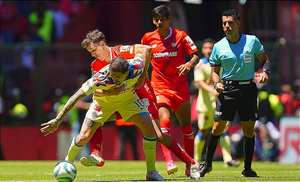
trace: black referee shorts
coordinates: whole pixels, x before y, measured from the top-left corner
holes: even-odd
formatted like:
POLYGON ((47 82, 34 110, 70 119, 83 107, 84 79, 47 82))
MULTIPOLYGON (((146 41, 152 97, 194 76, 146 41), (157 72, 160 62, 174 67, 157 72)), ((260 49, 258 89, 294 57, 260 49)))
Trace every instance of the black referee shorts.
POLYGON ((214 115, 214 120, 224 120, 233 121, 236 111, 238 112, 241 121, 257 121, 257 102, 258 90, 255 83, 251 80, 243 81, 237 81, 223 80, 224 87, 224 91, 220 94, 216 100, 216 107, 214 115))

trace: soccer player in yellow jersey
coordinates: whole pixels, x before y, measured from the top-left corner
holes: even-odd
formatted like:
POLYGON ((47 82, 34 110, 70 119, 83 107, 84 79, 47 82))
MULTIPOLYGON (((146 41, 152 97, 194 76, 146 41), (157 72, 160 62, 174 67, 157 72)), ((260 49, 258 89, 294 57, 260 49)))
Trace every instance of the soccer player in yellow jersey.
POLYGON ((85 97, 97 89, 107 90, 116 87, 121 87, 120 91, 118 95, 95 97, 90 107, 94 107, 94 110, 89 110, 87 113, 79 135, 72 140, 68 154, 65 159, 71 162, 74 162, 75 157, 85 144, 91 139, 97 128, 105 123, 112 114, 118 111, 125 121, 129 119, 137 125, 141 130, 143 134, 143 149, 145 154, 147 170, 146 180, 159 181, 164 181, 165 179, 157 172, 155 167, 156 149, 156 137, 153 125, 148 111, 140 99, 134 91, 135 85, 140 77, 144 72, 145 65, 149 64, 144 62, 147 55, 146 50, 143 50, 141 54, 137 54, 133 59, 126 60, 124 57, 117 57, 111 60, 110 64, 104 67, 91 78, 85 82, 79 90, 69 99, 56 118, 42 124, 41 132, 47 135, 56 131, 59 125, 62 121, 65 115, 72 109, 76 102, 85 97))

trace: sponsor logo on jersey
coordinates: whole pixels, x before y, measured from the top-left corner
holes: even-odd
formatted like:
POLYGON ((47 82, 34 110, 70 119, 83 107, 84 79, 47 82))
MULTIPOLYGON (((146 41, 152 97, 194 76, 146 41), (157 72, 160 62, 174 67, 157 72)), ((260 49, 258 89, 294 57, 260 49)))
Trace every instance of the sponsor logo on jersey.
POLYGON ((152 48, 156 48, 157 46, 157 44, 153 44, 152 47, 152 48))
POLYGON ((176 42, 172 42, 171 46, 172 44, 172 47, 176 47, 176 42))
POLYGON ((124 52, 131 51, 129 50, 133 47, 128 45, 127 45, 125 46, 121 46, 120 48, 120 52, 124 52))
POLYGON ((125 86, 125 88, 120 91, 118 95, 122 94, 130 90, 135 86, 133 85, 131 86, 126 88, 126 85, 127 87, 128 83, 122 83, 121 82, 120 87, 125 86))
POLYGON ((239 85, 245 85, 250 84, 250 80, 248 81, 241 81, 240 80, 239 85))
POLYGON ((173 52, 169 52, 157 53, 153 53, 153 57, 157 58, 166 57, 173 57, 177 56, 177 51, 173 52))
POLYGON ((102 107, 97 105, 95 105, 94 110, 98 112, 100 112, 102 109, 102 107))

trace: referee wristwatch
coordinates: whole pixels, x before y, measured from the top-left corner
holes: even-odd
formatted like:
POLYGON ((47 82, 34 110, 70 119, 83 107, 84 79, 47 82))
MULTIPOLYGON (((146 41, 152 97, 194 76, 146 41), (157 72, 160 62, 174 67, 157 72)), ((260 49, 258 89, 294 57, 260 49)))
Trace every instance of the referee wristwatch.
POLYGON ((267 69, 262 72, 265 72, 269 77, 270 72, 271 71, 267 69))

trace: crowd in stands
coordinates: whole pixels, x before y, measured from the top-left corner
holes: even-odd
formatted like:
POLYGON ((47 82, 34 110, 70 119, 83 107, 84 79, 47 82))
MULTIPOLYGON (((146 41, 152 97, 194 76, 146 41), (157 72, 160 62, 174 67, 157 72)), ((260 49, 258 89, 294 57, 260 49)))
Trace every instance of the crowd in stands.
POLYGON ((31 92, 35 87, 33 80, 36 76, 36 51, 31 43, 55 43, 60 42, 68 28, 68 26, 84 13, 94 2, 86 1, 66 1, 0 1, 0 14, 1 18, 0 35, 0 44, 4 45, 8 44, 8 46, 4 46, 1 52, 1 95, 2 99, 1 103, 2 115, 2 124, 9 125, 14 125, 33 124, 34 106, 35 102, 31 92), (25 107, 18 107, 23 108, 22 117, 16 116, 16 112, 13 112, 14 108, 17 104, 21 104, 25 107), (28 121, 28 123, 22 121, 28 121))

